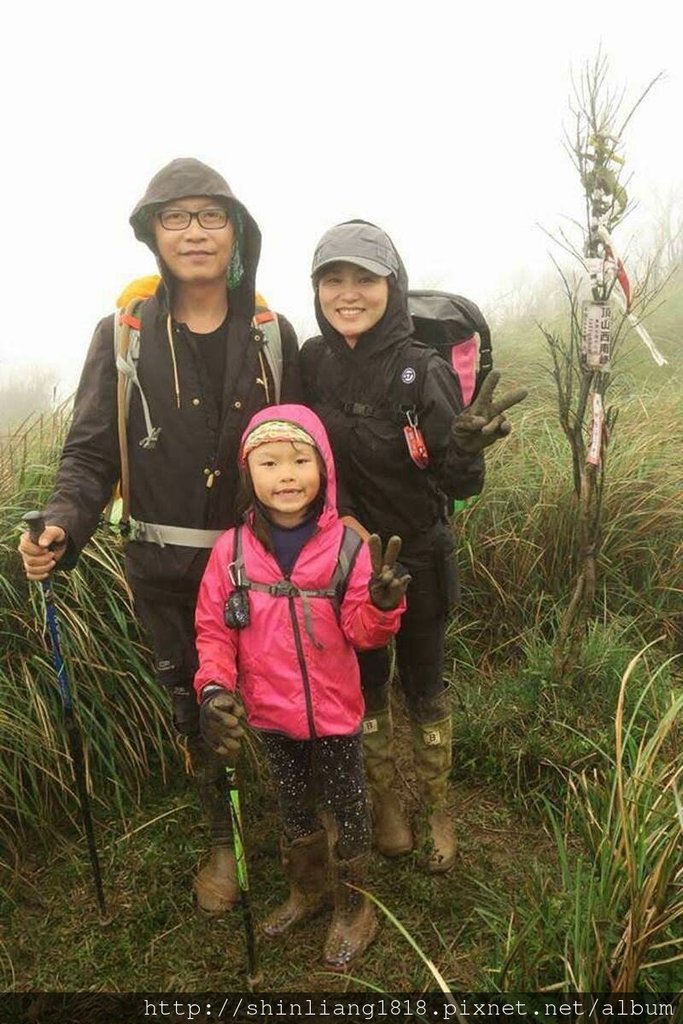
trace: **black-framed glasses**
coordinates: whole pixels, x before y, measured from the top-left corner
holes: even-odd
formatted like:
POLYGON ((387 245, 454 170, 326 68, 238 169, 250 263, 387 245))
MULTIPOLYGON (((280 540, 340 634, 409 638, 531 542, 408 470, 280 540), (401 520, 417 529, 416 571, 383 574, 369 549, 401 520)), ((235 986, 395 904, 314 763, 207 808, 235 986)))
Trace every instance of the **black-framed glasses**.
POLYGON ((159 211, 157 215, 159 222, 164 229, 172 231, 178 231, 187 229, 195 218, 204 230, 218 230, 226 227, 229 220, 228 211, 223 207, 212 207, 202 209, 198 211, 191 211, 179 208, 167 208, 159 211))

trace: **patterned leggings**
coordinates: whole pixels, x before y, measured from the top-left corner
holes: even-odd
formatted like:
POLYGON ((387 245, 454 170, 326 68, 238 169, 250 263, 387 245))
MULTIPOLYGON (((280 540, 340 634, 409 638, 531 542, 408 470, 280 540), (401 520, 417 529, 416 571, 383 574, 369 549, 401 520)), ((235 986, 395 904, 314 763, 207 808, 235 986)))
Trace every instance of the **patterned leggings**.
POLYGON ((285 835, 291 841, 311 835, 321 827, 319 809, 329 809, 337 826, 336 854, 341 860, 348 860, 370 850, 370 829, 363 764, 361 735, 323 737, 312 740, 295 740, 278 733, 261 732, 270 768, 278 788, 278 797, 285 835))

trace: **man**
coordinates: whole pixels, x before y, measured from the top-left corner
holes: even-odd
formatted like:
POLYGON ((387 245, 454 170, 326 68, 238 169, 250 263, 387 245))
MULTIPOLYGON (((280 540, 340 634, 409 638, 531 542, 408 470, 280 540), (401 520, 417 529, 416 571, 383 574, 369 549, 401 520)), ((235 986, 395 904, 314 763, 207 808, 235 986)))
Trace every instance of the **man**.
MULTIPOLYGON (((125 566, 139 616, 150 636, 158 678, 171 695, 175 727, 185 739, 211 837, 211 850, 193 885, 199 909, 208 914, 223 914, 238 898, 228 812, 224 796, 224 764, 201 740, 193 682, 197 661, 194 640, 194 611, 199 583, 212 546, 219 533, 233 524, 238 475, 237 464, 240 436, 253 414, 268 404, 300 401, 297 339, 288 321, 278 316, 274 339, 252 323, 255 306, 255 279, 261 240, 259 227, 219 173, 194 158, 175 159, 156 174, 129 219, 136 236, 154 252, 162 277, 156 292, 140 307, 140 358, 128 367, 133 381, 126 429, 131 523, 125 566), (274 359, 266 344, 277 347, 274 359)), ((58 566, 71 569, 91 535, 121 473, 117 420, 117 377, 113 315, 97 324, 74 403, 73 421, 63 451, 53 493, 45 511, 46 528, 36 545, 24 533, 19 546, 28 579, 43 580, 58 566)))

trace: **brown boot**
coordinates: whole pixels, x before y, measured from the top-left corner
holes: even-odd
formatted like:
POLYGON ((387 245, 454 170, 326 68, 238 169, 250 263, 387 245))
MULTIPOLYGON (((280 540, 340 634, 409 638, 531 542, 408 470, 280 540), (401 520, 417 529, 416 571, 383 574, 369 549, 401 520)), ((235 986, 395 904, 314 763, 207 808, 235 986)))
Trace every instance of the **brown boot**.
POLYGON ((218 916, 230 910, 239 900, 240 895, 233 849, 232 829, 225 773, 225 761, 213 753, 199 737, 190 737, 187 743, 189 758, 204 816, 208 824, 211 840, 211 849, 207 859, 200 869, 193 885, 197 908, 206 915, 218 916))
POLYGON ((378 922, 374 904, 369 898, 346 884, 364 887, 370 855, 366 853, 346 861, 332 860, 334 898, 334 913, 324 946, 324 965, 333 970, 343 971, 364 953, 375 937, 378 929, 378 922))
POLYGON ((363 749, 367 780, 372 802, 373 820, 373 844, 380 853, 387 857, 397 857, 411 852, 413 848, 413 837, 411 828, 395 789, 395 766, 393 756, 393 732, 390 708, 386 708, 366 717, 363 723, 363 749))
POLYGON ((420 861, 430 874, 446 873, 454 866, 457 848, 452 819, 447 808, 449 779, 452 760, 452 722, 450 717, 430 724, 411 722, 413 741, 416 777, 425 812, 421 845, 425 851, 420 861))
POLYGON ((230 910, 239 899, 239 888, 236 876, 236 866, 234 852, 230 847, 217 846, 212 848, 206 861, 195 878, 193 886, 197 907, 202 913, 211 916, 218 916, 230 910))
POLYGON ((264 933, 272 938, 283 934, 299 922, 313 915, 330 903, 329 865, 329 846, 326 830, 322 830, 290 843, 283 837, 280 842, 283 868, 290 885, 290 891, 287 900, 267 917, 262 926, 264 933))

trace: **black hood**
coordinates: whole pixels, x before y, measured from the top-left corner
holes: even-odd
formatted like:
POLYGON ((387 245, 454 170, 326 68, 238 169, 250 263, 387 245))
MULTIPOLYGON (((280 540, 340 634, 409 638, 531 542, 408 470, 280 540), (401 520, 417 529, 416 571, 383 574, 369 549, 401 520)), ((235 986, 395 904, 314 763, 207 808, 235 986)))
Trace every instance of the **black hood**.
MULTIPOLYGON (((350 349, 343 335, 331 326, 323 314, 319 302, 317 285, 314 280, 316 318, 321 332, 332 349, 342 354, 354 353, 354 357, 370 355, 411 337, 413 333, 413 325, 408 306, 408 276, 401 257, 390 238, 386 236, 396 256, 398 263, 398 275, 390 274, 388 278, 389 292, 387 308, 379 322, 369 331, 361 335, 354 349, 350 349)), ((362 219, 343 223, 371 224, 362 219)), ((334 228, 326 236, 333 236, 334 228)))
POLYGON ((226 181, 218 172, 195 158, 177 158, 165 166, 151 179, 145 193, 133 209, 129 221, 137 238, 147 244, 155 255, 167 288, 172 287, 172 279, 157 253, 152 218, 157 209, 170 201, 194 196, 215 198, 228 206, 234 224, 244 270, 243 278, 231 293, 232 308, 242 308, 249 316, 253 312, 255 281, 261 246, 261 234, 257 224, 245 206, 237 199, 226 181))

